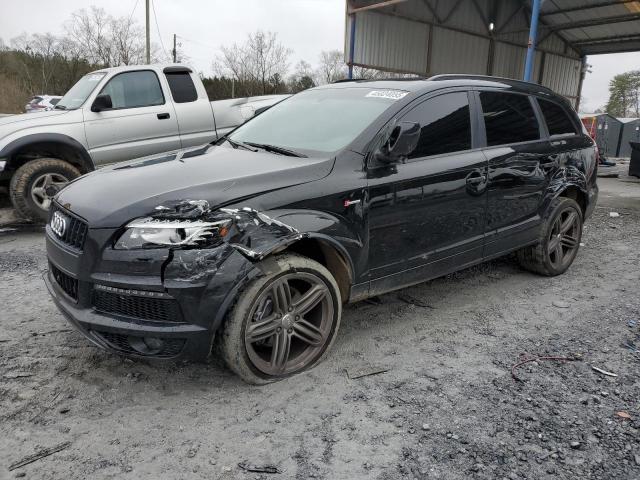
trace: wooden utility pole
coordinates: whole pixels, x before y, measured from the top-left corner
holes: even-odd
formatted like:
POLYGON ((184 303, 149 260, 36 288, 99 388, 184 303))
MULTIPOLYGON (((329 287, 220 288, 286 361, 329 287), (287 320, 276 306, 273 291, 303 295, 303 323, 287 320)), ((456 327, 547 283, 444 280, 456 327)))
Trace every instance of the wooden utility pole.
POLYGON ((146 0, 146 63, 149 64, 151 63, 150 58, 150 28, 149 1, 151 0, 146 0))
POLYGON ((177 63, 177 59, 176 42, 176 35, 174 32, 173 37, 173 48, 172 52, 173 58, 173 63, 177 63))

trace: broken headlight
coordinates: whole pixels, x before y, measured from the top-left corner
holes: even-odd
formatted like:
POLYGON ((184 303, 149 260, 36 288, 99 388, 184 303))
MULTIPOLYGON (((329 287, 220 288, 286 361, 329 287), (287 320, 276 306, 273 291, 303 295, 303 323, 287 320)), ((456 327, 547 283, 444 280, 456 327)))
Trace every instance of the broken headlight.
POLYGON ((231 219, 212 222, 197 220, 165 220, 147 217, 134 220, 127 225, 125 231, 115 243, 114 248, 123 250, 165 247, 207 247, 219 244, 228 232, 228 228, 232 223, 231 219))

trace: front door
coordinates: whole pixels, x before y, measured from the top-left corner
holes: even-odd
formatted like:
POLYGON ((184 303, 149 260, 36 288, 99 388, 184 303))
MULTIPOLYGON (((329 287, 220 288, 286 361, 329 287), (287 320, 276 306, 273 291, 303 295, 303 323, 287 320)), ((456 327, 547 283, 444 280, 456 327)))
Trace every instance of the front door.
POLYGON ((438 276, 480 259, 482 255, 486 205, 486 160, 481 149, 476 148, 472 126, 475 122, 471 115, 470 94, 465 91, 454 91, 429 98, 416 106, 398 120, 418 123, 422 129, 416 149, 408 157, 405 163, 369 169, 369 198, 370 252, 369 257, 372 293, 388 290, 438 276))
POLYGON ((150 70, 141 70, 121 73, 111 78, 98 94, 109 94, 114 108, 97 112, 90 111, 90 105, 84 110, 85 130, 89 151, 95 164, 100 165, 168 151, 180 148, 180 140, 176 116, 170 99, 165 98, 156 73, 150 70))

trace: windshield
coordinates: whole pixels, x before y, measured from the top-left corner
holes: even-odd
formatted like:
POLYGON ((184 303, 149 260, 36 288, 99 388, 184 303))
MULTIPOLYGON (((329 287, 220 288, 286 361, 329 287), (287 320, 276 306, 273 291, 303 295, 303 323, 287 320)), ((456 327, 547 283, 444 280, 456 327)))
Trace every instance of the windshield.
POLYGON ((328 88, 305 91, 280 102, 237 129, 230 136, 232 141, 251 145, 258 144, 275 146, 297 151, 325 153, 334 152, 346 146, 352 141, 375 119, 392 104, 409 93, 398 90, 386 90, 358 87, 350 88, 328 88))
POLYGON ((84 76, 66 93, 58 103, 55 108, 58 109, 70 110, 79 108, 86 100, 101 80, 106 74, 105 72, 99 72, 97 73, 91 73, 84 76))

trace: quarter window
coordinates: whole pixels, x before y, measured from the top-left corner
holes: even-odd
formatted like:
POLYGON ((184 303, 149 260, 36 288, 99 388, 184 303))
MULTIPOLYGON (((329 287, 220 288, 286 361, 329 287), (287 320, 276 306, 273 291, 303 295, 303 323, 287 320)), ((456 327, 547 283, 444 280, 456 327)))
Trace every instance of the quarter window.
POLYGON ((409 155, 409 159, 448 153, 471 149, 471 134, 470 111, 467 92, 457 92, 438 96, 426 101, 411 110, 402 120, 420 124, 421 130, 419 141, 414 151, 409 155))
POLYGON ((559 105, 550 101, 538 99, 538 102, 542 111, 550 136, 561 135, 570 135, 577 134, 578 132, 575 125, 571 120, 564 109, 559 105))
POLYGON ((174 102, 179 103, 185 103, 195 101, 197 98, 197 91, 189 73, 187 72, 173 72, 165 74, 171 91, 174 102))
POLYGON ((498 92, 481 92, 480 96, 488 146, 504 145, 540 139, 539 125, 528 96, 498 92))
POLYGON ((103 94, 109 94, 111 98, 114 109, 130 108, 159 105, 164 104, 164 97, 157 77, 155 73, 151 71, 136 71, 119 74, 110 80, 100 93, 103 94))

